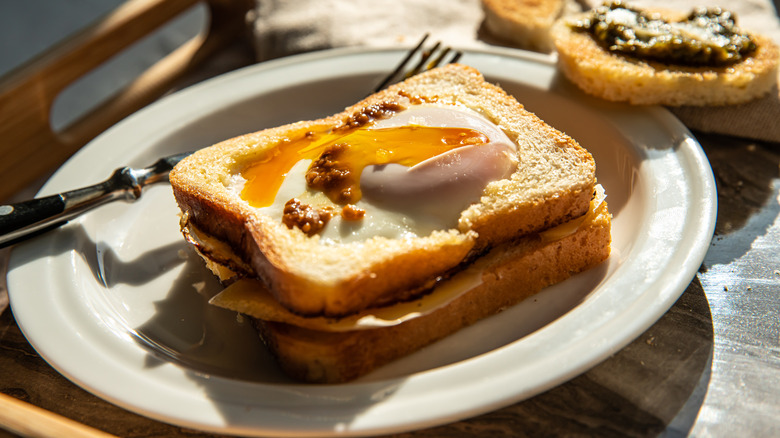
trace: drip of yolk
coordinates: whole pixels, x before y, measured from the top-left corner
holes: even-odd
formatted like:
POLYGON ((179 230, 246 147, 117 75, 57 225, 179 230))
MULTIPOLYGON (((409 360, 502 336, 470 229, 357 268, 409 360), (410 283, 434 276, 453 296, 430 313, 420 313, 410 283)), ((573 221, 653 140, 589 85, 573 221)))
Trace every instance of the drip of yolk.
POLYGON ((357 191, 355 199, 360 199, 359 188, 360 175, 366 166, 388 164, 393 163, 411 167, 425 160, 462 146, 486 144, 488 140, 485 135, 473 129, 449 127, 431 127, 413 125, 376 129, 356 129, 346 133, 322 132, 317 133, 309 131, 291 136, 271 150, 265 158, 249 165, 241 173, 246 182, 240 196, 254 207, 264 207, 272 204, 281 185, 290 169, 298 162, 304 159, 315 160, 328 150, 335 146, 339 147, 338 155, 334 158, 339 166, 348 170, 347 177, 357 191))

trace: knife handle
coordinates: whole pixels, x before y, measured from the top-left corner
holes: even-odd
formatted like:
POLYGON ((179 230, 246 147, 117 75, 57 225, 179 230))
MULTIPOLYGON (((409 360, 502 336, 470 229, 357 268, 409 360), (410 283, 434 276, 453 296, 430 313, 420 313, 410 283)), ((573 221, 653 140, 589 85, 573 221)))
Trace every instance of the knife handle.
POLYGON ((0 248, 8 246, 33 236, 58 227, 86 211, 103 204, 119 199, 134 200, 140 197, 142 189, 137 171, 128 167, 124 167, 114 171, 111 177, 105 181, 94 185, 54 195, 13 204, 0 205, 0 248))

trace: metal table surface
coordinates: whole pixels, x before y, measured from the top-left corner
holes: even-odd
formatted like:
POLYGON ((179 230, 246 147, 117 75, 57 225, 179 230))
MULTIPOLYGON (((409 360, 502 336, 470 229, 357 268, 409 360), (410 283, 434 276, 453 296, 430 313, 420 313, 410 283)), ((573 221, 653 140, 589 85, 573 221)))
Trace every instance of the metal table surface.
POLYGON ((776 435, 780 430, 780 213, 780 181, 778 177, 780 150, 777 144, 760 144, 699 134, 699 139, 711 163, 718 186, 718 220, 714 237, 698 278, 706 295, 711 314, 713 347, 705 398, 697 416, 693 433, 741 434, 749 431, 754 435, 776 435))
MULTIPOLYGON (((695 133, 710 161, 718 187, 718 218, 715 235, 701 269, 676 304, 655 324, 625 348, 592 369, 570 381, 530 399, 478 417, 430 429, 397 435, 405 437, 452 436, 536 436, 555 435, 578 436, 776 436, 780 434, 780 145, 700 133, 695 133)), ((210 435, 157 422, 124 410, 87 393, 57 373, 28 345, 9 310, 0 314, 0 391, 105 431, 125 437, 176 436, 206 436, 210 435)), ((204 67, 196 81, 238 66, 231 62, 204 67)))

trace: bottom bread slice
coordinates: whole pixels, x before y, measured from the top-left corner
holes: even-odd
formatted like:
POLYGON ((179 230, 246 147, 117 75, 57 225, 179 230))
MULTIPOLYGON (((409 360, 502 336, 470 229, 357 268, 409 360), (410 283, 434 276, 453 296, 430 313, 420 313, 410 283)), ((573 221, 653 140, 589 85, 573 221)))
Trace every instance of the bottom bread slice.
POLYGON ((514 305, 545 288, 599 264, 609 256, 611 241, 611 216, 604 201, 594 212, 593 216, 572 233, 559 238, 544 234, 536 234, 493 250, 483 257, 482 283, 437 310, 394 326, 342 332, 318 331, 279 322, 253 320, 261 336, 286 373, 296 379, 308 382, 335 383, 350 381, 394 360, 412 353, 465 327, 514 305))

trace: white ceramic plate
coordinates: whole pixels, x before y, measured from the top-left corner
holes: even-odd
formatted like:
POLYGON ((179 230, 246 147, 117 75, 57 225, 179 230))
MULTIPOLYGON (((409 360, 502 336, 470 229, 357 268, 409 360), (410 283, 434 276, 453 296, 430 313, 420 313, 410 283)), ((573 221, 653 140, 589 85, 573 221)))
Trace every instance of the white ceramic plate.
MULTIPOLYGON (((37 351, 63 375, 95 394, 132 411, 178 425, 217 432, 250 435, 308 435, 389 433, 437 425, 482 413, 525 399, 574 377, 623 347, 654 323, 679 297, 695 274, 710 243, 715 220, 715 187, 705 155, 687 130, 665 110, 604 103, 585 96, 557 76, 550 58, 513 51, 468 52, 461 61, 477 68, 552 125, 570 134, 595 155, 599 181, 606 189, 613 220, 613 254, 605 264, 546 290, 521 304, 349 384, 325 386, 295 384, 283 378, 248 325, 237 322, 235 315, 206 305, 206 299, 220 288, 187 248, 178 231, 177 210, 168 185, 152 186, 137 203, 108 205, 54 232, 14 249, 8 280, 13 311, 21 328, 37 351)), ((164 155, 205 146, 227 137, 283 123, 329 115, 358 100, 402 57, 403 51, 338 50, 294 57, 250 67, 206 82, 166 98, 132 116, 100 136, 67 162, 42 189, 44 195, 101 181, 114 169, 127 164, 143 166, 164 155)))

